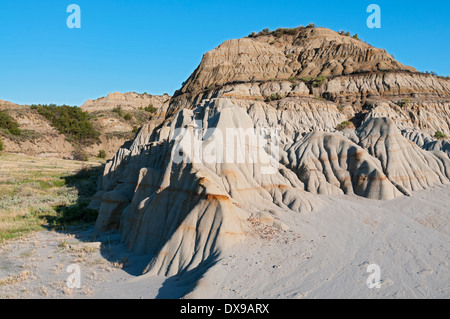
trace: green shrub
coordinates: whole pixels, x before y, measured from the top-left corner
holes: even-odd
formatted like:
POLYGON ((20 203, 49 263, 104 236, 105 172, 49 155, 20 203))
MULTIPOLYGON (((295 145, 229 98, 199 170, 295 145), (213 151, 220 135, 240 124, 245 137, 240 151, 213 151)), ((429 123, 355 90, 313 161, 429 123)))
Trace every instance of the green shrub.
POLYGON ((405 106, 410 103, 410 100, 407 98, 403 99, 402 100, 397 102, 396 104, 402 107, 405 106))
POLYGON ((3 151, 5 148, 3 140, 0 138, 0 151, 3 151))
POLYGON ((118 106, 116 107, 111 111, 117 114, 121 117, 125 116, 124 115, 122 110, 120 106, 118 106))
POLYGON ((286 97, 282 94, 278 93, 273 93, 275 94, 271 94, 270 97, 269 96, 267 100, 270 101, 280 100, 286 97))
POLYGON ((351 126, 351 123, 348 121, 344 121, 336 127, 336 130, 341 131, 351 126))
POLYGON ((130 121, 132 119, 132 115, 130 113, 126 113, 123 117, 125 120, 130 121))
POLYGON ((448 137, 447 135, 440 131, 437 131, 434 136, 437 139, 447 139, 448 137))
POLYGON ((316 25, 314 23, 310 23, 306 28, 316 28, 316 25))
POLYGON ((324 83, 325 83, 327 79, 325 76, 320 75, 316 77, 303 77, 299 79, 301 81, 305 83, 306 84, 312 85, 315 87, 319 87, 324 83))
POLYGON ((313 86, 316 87, 320 87, 326 80, 327 79, 323 76, 321 75, 317 77, 313 80, 313 86))
MULTIPOLYGON (((280 37, 284 35, 296 35, 302 30, 306 28, 303 26, 299 26, 295 28, 279 28, 274 31, 270 31, 269 28, 266 28, 261 31, 257 33, 253 32, 247 36, 250 38, 255 38, 261 36, 271 35, 275 37, 280 37)), ((276 43, 273 41, 269 43, 271 44, 276 43)))
POLYGON ((54 104, 49 105, 31 105, 32 109, 36 109, 38 113, 45 117, 58 132, 65 135, 67 140, 76 143, 74 144, 90 145, 99 141, 100 134, 94 127, 91 122, 89 114, 78 107, 64 105, 58 106, 54 104))
POLYGON ((152 114, 156 112, 157 111, 157 107, 156 109, 151 103, 150 105, 144 108, 145 111, 150 113, 152 114))
POLYGON ((139 129, 138 126, 135 125, 132 130, 133 135, 134 134, 138 134, 137 133, 139 129))
POLYGON ((106 151, 102 150, 100 150, 97 156, 97 157, 102 159, 106 158, 106 151))
POLYGON ((3 129, 7 130, 9 133, 17 136, 21 134, 21 130, 19 128, 19 124, 10 116, 5 112, 7 111, 1 111, 0 109, 0 128, 3 129))

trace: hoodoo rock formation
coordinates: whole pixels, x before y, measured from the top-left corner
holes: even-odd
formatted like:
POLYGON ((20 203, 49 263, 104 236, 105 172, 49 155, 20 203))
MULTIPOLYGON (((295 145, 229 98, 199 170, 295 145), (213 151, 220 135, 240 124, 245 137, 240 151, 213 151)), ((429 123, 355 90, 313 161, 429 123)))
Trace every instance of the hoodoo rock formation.
POLYGON ((436 131, 450 133, 450 80, 417 72, 414 68, 402 65, 384 50, 375 48, 357 39, 322 28, 297 28, 257 34, 243 39, 227 41, 204 56, 199 66, 169 102, 162 105, 157 112, 158 117, 144 126, 133 141, 124 145, 107 165, 91 207, 100 211, 96 226, 98 232, 117 230, 132 251, 154 255, 145 271, 154 274, 173 275, 204 267, 216 260, 227 247, 244 241, 252 220, 284 231, 289 225, 283 224, 283 215, 307 213, 322 206, 330 195, 343 194, 379 200, 389 200, 402 196, 414 196, 414 192, 450 182, 450 165, 448 141, 434 139, 436 131))

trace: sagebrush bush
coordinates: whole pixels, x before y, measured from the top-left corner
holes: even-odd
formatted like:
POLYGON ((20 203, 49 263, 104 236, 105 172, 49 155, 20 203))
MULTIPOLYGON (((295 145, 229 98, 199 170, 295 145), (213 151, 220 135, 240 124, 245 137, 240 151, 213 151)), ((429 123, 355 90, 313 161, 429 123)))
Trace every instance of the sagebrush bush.
POLYGON ((440 131, 437 131, 434 136, 437 139, 447 139, 448 137, 447 135, 440 131))
POLYGON ((126 113, 123 117, 126 121, 130 121, 132 118, 132 117, 131 113, 126 113))
POLYGON ((269 101, 281 100, 282 99, 286 97, 282 94, 278 93, 274 93, 270 95, 267 99, 269 101))
POLYGON ((152 104, 148 104, 150 105, 144 108, 145 111, 150 113, 152 114, 156 112, 157 111, 157 107, 156 109, 152 104))
POLYGON ((97 157, 102 159, 106 158, 106 151, 104 150, 100 150, 97 156, 97 157))
POLYGON ((122 110, 120 106, 118 106, 116 107, 111 111, 117 114, 121 117, 125 116, 124 115, 122 110))
POLYGON ((303 77, 298 79, 306 84, 307 84, 311 85, 315 87, 319 87, 326 82, 327 78, 324 76, 320 75, 316 77, 303 77))
POLYGON ((88 155, 82 150, 80 148, 76 148, 73 152, 72 155, 74 160, 79 161, 88 161, 89 159, 88 155))
POLYGON ((4 111, 0 110, 0 129, 3 129, 12 134, 17 136, 21 134, 21 130, 19 129, 19 125, 17 121, 15 120, 4 111))
POLYGON ((351 126, 351 122, 347 121, 343 121, 343 122, 339 124, 336 128, 336 130, 341 131, 351 126))

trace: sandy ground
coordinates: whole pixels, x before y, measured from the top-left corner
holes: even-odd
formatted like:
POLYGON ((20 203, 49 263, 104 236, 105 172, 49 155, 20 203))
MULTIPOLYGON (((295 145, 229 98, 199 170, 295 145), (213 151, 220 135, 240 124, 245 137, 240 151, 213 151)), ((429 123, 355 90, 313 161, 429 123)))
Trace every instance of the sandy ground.
POLYGON ((291 228, 284 232, 256 224, 246 242, 225 253, 201 278, 193 290, 185 280, 175 277, 139 276, 152 256, 138 256, 128 252, 117 234, 107 234, 97 237, 91 229, 66 233, 47 231, 36 233, 26 238, 12 241, 0 247, 0 298, 181 298, 337 298, 450 298, 449 252, 450 242, 450 186, 415 193, 413 197, 404 197, 389 201, 377 201, 345 196, 322 196, 329 203, 323 209, 306 214, 287 214, 278 217, 291 228), (368 265, 377 264, 380 270, 380 288, 369 288, 366 281, 369 277, 368 265), (80 288, 69 288, 67 282, 75 272, 68 272, 72 264, 78 265, 80 272, 80 288))

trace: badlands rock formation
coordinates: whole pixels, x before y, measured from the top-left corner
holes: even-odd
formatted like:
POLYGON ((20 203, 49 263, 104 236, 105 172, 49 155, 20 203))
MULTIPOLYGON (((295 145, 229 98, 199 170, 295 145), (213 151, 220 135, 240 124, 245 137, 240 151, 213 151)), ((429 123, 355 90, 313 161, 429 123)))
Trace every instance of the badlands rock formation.
POLYGON ((289 227, 282 222, 283 214, 303 214, 314 210, 327 201, 327 195, 345 194, 379 200, 388 200, 402 196, 414 196, 415 191, 450 183, 450 164, 447 141, 437 141, 433 137, 437 129, 449 135, 450 119, 450 82, 446 79, 419 73, 414 68, 402 65, 384 50, 375 48, 363 42, 324 28, 298 28, 287 32, 265 33, 247 38, 227 41, 204 56, 200 65, 171 100, 157 111, 163 121, 144 126, 133 142, 119 149, 115 157, 106 166, 103 179, 90 206, 100 211, 96 226, 98 232, 118 230, 127 246, 135 252, 153 254, 153 258, 146 269, 148 273, 171 275, 205 267, 217 260, 227 247, 243 241, 252 224, 257 223, 284 230, 289 227))
POLYGON ((119 106, 124 110, 135 110, 153 105, 153 107, 158 108, 162 105, 170 100, 170 96, 166 95, 160 95, 140 94, 133 92, 122 93, 118 92, 108 94, 106 97, 102 97, 95 100, 88 100, 80 107, 89 112, 109 110, 119 106))

